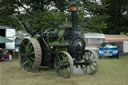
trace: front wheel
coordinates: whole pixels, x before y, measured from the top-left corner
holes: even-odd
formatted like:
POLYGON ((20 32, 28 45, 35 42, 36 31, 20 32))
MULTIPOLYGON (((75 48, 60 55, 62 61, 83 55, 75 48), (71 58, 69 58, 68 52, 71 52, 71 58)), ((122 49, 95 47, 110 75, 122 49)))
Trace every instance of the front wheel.
POLYGON ((57 54, 59 55, 55 57, 55 67, 57 75, 64 78, 70 78, 72 74, 73 70, 73 62, 72 58, 69 53, 65 51, 62 51, 57 54))

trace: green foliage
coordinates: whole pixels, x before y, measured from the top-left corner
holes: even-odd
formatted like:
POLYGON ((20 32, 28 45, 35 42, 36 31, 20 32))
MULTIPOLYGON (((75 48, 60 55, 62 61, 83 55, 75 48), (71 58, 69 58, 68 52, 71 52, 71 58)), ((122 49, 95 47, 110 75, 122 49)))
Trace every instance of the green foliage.
MULTIPOLYGON (((71 18, 69 8, 70 0, 27 0, 0 0, 0 24, 3 25, 8 25, 19 30, 23 28, 19 22, 20 22, 18 19, 18 14, 20 15, 27 27, 31 30, 37 30, 50 28, 57 24, 70 24, 71 26, 71 18)), ((127 33, 128 31, 128 23, 127 25, 128 19, 128 0, 101 0, 101 2, 100 3, 95 0, 78 0, 78 7, 79 5, 78 12, 78 19, 79 25, 82 31, 87 32, 98 32, 114 34, 120 34, 120 32, 127 33)))
POLYGON ((63 3, 56 0, 11 0, 13 1, 7 0, 1 0, 0 5, 0 24, 5 24, 13 27, 18 29, 22 27, 21 26, 19 23, 18 17, 21 16, 21 18, 22 18, 25 25, 31 30, 31 29, 33 30, 46 29, 53 26, 53 25, 57 24, 61 24, 66 21, 66 18, 67 14, 65 17, 65 13, 63 13, 66 8, 65 8, 66 6, 65 5, 66 3, 63 4, 63 3), (56 7, 53 7, 56 9, 52 9, 51 11, 51 6, 52 6, 55 5, 56 7), (58 7, 58 9, 56 8, 57 7, 58 7))
POLYGON ((17 29, 21 29, 20 23, 19 23, 18 19, 14 16, 15 12, 15 7, 16 6, 12 5, 16 3, 15 0, 0 0, 0 25, 7 25, 13 27, 17 29))
POLYGON ((0 25, 7 25, 16 29, 17 30, 21 30, 22 28, 18 20, 15 16, 0 16, 0 25))
POLYGON ((128 18, 127 13, 128 15, 128 0, 103 0, 101 1, 105 4, 110 4, 105 8, 107 8, 106 13, 110 16, 106 23, 107 23, 108 27, 104 32, 106 33, 115 34, 120 34, 120 32, 128 32, 128 23, 127 25, 128 18))
POLYGON ((106 6, 108 5, 102 5, 98 3, 94 0, 88 1, 90 0, 81 0, 84 2, 79 6, 82 6, 82 9, 85 9, 80 11, 84 11, 86 13, 82 13, 85 15, 82 17, 81 17, 83 21, 80 22, 83 22, 79 24, 81 25, 83 31, 88 32, 98 32, 102 33, 107 27, 107 24, 105 22, 109 17, 109 16, 106 12, 105 14, 106 6))
POLYGON ((104 21, 104 18, 100 17, 102 16, 98 16, 95 18, 85 18, 89 20, 85 21, 87 22, 85 23, 80 24, 83 29, 82 30, 86 32, 94 32, 103 33, 103 29, 104 31, 107 27, 107 25, 104 21), (85 24, 85 25, 84 26, 84 24, 85 24))
POLYGON ((56 12, 55 10, 50 11, 48 10, 44 11, 46 12, 36 11, 31 12, 31 15, 26 15, 24 16, 24 20, 23 20, 27 25, 25 26, 29 26, 28 27, 33 29, 37 31, 38 30, 42 29, 43 27, 44 30, 48 28, 52 27, 57 24, 61 24, 65 21, 66 17, 64 14, 65 13, 60 12, 56 12))

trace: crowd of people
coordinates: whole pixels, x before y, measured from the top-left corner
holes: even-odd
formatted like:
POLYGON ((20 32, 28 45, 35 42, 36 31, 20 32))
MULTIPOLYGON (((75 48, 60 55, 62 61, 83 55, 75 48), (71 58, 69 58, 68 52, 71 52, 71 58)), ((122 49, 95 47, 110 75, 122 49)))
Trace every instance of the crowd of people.
POLYGON ((0 51, 0 62, 4 61, 8 61, 9 59, 10 52, 4 48, 1 48, 0 51))

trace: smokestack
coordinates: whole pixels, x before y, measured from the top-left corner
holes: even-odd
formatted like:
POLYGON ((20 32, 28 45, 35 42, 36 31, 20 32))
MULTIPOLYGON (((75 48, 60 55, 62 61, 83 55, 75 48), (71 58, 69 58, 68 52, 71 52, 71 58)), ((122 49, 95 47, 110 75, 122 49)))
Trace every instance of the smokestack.
POLYGON ((78 31, 78 22, 77 9, 77 0, 72 0, 70 6, 72 19, 72 30, 74 31, 78 31))

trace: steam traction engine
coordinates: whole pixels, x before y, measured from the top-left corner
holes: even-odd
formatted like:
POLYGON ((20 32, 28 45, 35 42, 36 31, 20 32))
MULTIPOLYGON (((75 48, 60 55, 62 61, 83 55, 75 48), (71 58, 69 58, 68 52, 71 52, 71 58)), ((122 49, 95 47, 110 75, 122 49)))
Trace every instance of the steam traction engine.
MULTIPOLYGON (((74 66, 78 67, 79 65, 83 71, 88 74, 93 74, 97 71, 98 63, 97 65, 98 61, 97 56, 94 51, 90 50, 85 50, 86 45, 84 40, 84 36, 83 33, 78 30, 77 21, 77 9, 76 0, 72 0, 70 8, 71 8, 72 22, 72 27, 63 25, 59 25, 54 28, 50 29, 46 29, 48 30, 41 32, 43 31, 33 33, 28 29, 26 27, 26 30, 34 37, 30 38, 25 38, 22 42, 19 51, 20 62, 21 66, 24 70, 33 72, 38 71, 40 66, 44 66, 51 67, 55 68, 56 70, 57 75, 61 77, 68 78, 72 75, 73 69, 74 66)), ((23 24, 21 17, 20 20, 24 26, 25 27, 24 22, 23 24)))

